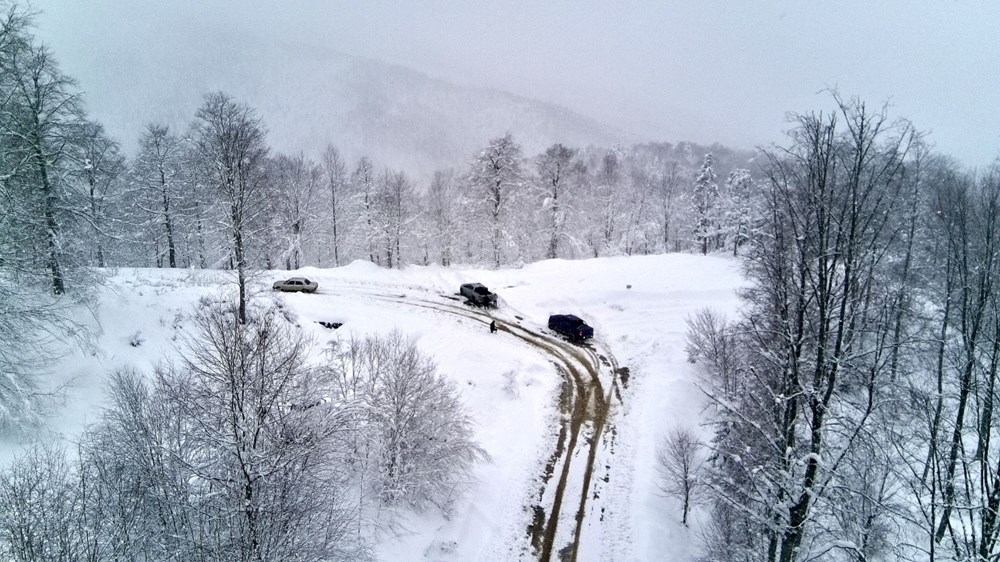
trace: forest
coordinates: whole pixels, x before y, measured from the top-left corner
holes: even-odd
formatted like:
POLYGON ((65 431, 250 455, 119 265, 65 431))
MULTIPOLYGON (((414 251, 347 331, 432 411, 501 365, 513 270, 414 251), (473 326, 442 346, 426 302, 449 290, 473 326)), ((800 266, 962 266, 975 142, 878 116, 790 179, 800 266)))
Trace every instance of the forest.
POLYGON ((501 130, 466 161, 424 179, 367 158, 348 163, 335 145, 316 147, 315 155, 278 153, 269 147, 266 123, 253 107, 222 92, 209 92, 185 129, 152 123, 139 132, 137 153, 126 154, 87 113, 80 90, 32 31, 32 15, 17 5, 4 6, 0 43, 0 424, 6 434, 26 434, 44 421, 42 372, 62 342, 87 339, 69 311, 92 300, 106 272, 122 266, 232 270, 239 295, 234 302, 203 302, 183 360, 143 374, 123 369, 112 376, 112 405, 75 451, 38 444, 0 473, 0 554, 11 560, 350 560, 371 557, 367 538, 394 525, 381 509, 400 504, 448 508, 469 465, 485 458, 454 390, 437 374, 433 362, 396 333, 329 349, 324 367, 309 365, 302 340, 246 289, 259 270, 336 267, 362 259, 390 269, 415 264, 475 264, 506 269, 541 260, 686 252, 738 258, 749 282, 736 318, 707 309, 689 320, 687 357, 699 366, 713 438, 701 443, 679 427, 660 453, 664 489, 692 507, 708 510, 710 523, 699 536, 705 561, 996 560, 1000 553, 1000 446, 996 450, 1000 332, 1000 166, 975 171, 936 151, 913 124, 865 101, 830 92, 834 110, 792 116, 784 145, 747 151, 682 142, 603 147, 554 144, 540 154, 524 154, 515 137, 501 130))

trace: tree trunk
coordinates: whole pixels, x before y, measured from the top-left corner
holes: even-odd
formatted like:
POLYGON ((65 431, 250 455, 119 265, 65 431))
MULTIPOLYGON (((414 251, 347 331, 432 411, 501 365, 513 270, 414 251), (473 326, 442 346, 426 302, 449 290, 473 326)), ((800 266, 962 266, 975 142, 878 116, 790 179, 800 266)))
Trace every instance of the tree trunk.
POLYGON ((332 239, 333 247, 334 267, 340 267, 339 256, 339 242, 338 235, 337 212, 337 201, 335 191, 331 189, 332 205, 331 221, 332 227, 332 239))
POLYGON ((55 190, 50 181, 45 157, 41 147, 41 140, 36 132, 40 126, 36 115, 34 119, 35 130, 34 139, 34 151, 41 182, 43 197, 43 212, 46 228, 46 239, 48 250, 48 263, 51 275, 53 294, 60 295, 65 294, 65 286, 60 255, 59 230, 55 215, 58 200, 55 190))
POLYGON ((246 324, 246 304, 247 300, 246 287, 246 277, 244 257, 244 250, 243 229, 240 210, 237 204, 231 205, 231 218, 233 221, 233 250, 234 266, 237 271, 237 276, 239 296, 238 311, 238 320, 239 324, 246 324))
POLYGON ((170 215, 169 200, 167 194, 166 182, 163 170, 160 170, 161 191, 163 211, 164 226, 167 239, 168 263, 170 268, 176 268, 176 254, 173 236, 173 230, 170 215))

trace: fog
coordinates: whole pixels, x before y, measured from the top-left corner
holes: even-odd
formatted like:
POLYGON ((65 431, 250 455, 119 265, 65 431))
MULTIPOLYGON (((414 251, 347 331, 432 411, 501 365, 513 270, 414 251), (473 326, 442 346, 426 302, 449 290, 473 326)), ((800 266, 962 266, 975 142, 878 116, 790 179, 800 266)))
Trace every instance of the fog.
MULTIPOLYGON (((938 149, 973 167, 990 163, 1000 152, 1000 45, 994 33, 1000 25, 1000 5, 986 2, 913 3, 689 2, 492 2, 484 5, 461 2, 375 2, 273 1, 252 6, 220 1, 133 2, 37 0, 39 35, 52 46, 65 71, 79 80, 97 119, 129 92, 100 91, 97 70, 111 63, 129 75, 128 60, 114 54, 124 49, 149 67, 198 63, 191 53, 181 49, 146 49, 151 40, 183 43, 194 34, 224 34, 238 43, 241 36, 269 42, 321 47, 404 66, 458 85, 497 89, 557 104, 643 138, 729 144, 744 148, 780 141, 787 113, 829 108, 828 87, 877 105, 888 101, 892 115, 910 118, 938 149)), ((136 75, 135 81, 157 77, 136 75)))

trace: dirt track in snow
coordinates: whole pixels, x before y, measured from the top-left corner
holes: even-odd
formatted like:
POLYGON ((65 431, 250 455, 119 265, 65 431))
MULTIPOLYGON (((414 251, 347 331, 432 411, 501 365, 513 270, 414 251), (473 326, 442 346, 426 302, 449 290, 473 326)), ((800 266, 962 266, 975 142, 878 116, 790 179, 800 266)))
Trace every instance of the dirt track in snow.
POLYGON ((627 385, 628 370, 619 368, 613 356, 592 343, 574 344, 544 330, 524 327, 521 317, 501 318, 488 309, 481 309, 464 304, 458 295, 445 295, 422 297, 355 287, 349 290, 365 293, 369 297, 481 321, 485 327, 495 319, 499 332, 511 336, 536 349, 552 362, 562 377, 559 404, 561 414, 558 436, 541 478, 541 486, 534 504, 530 506, 533 517, 525 533, 533 553, 542 561, 561 560, 576 561, 580 552, 581 536, 588 513, 602 515, 604 511, 594 478, 600 456, 605 472, 601 482, 607 483, 616 434, 613 422, 613 409, 623 406, 621 389, 627 385))

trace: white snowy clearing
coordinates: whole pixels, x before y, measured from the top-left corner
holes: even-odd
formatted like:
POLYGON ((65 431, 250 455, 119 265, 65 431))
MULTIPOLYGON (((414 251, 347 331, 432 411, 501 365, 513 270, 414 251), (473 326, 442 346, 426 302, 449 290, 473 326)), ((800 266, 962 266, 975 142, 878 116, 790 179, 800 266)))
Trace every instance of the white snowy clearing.
MULTIPOLYGON (((363 261, 339 268, 265 272, 253 284, 264 296, 284 301, 302 329, 313 337, 316 361, 327 342, 339 338, 399 330, 436 361, 440 372, 455 381, 476 424, 477 439, 493 459, 477 466, 467 492, 448 518, 436 511, 406 514, 404 534, 384 537, 375 549, 379 560, 533 560, 530 532, 534 504, 550 510, 554 484, 545 487, 546 465, 553 457, 560 428, 560 389, 563 380, 550 356, 513 334, 518 327, 543 334, 549 314, 577 314, 595 328, 592 355, 628 368, 626 380, 616 379, 620 395, 610 402, 602 447, 597 452, 579 534, 578 560, 691 560, 697 536, 697 509, 691 529, 681 526, 678 503, 657 493, 654 461, 657 447, 667 430, 679 422, 697 428, 705 402, 696 386, 695 366, 685 361, 685 319, 706 306, 732 316, 739 304, 734 291, 744 283, 736 260, 678 254, 659 256, 604 258, 574 261, 550 260, 510 270, 410 266, 402 270, 385 270, 363 261), (456 293, 461 283, 479 281, 501 296, 498 310, 482 312, 462 304, 456 293), (320 283, 317 294, 270 294, 271 282, 292 275, 305 276, 320 283), (501 331, 490 334, 488 314, 496 318, 501 331), (320 321, 343 323, 339 330, 322 327, 320 321)), ((69 354, 54 368, 53 383, 68 382, 66 401, 49 421, 52 438, 72 442, 83 427, 99 417, 107 374, 116 367, 130 365, 148 373, 156 363, 174 355, 200 296, 235 291, 227 272, 153 269, 122 269, 111 273, 89 324, 97 326, 94 350, 69 354)), ((553 547, 556 552, 570 543, 581 498, 586 458, 572 458, 553 547)), ((7 461, 18 451, 19 445, 0 442, 0 460, 7 461)), ((579 438, 589 443, 593 428, 587 426, 579 438)))

